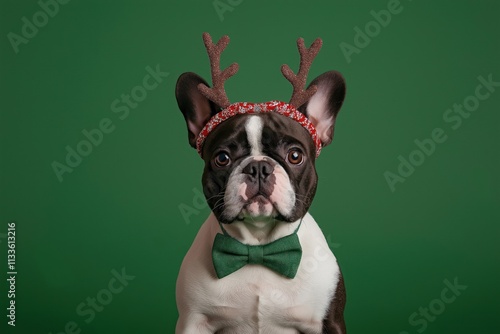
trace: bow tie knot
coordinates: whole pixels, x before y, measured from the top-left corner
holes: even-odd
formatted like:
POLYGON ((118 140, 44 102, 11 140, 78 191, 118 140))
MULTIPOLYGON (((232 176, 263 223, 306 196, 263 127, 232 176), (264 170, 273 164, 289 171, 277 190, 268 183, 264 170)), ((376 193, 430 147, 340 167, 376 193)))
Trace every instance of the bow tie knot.
POLYGON ((251 264, 263 264, 264 262, 264 250, 263 246, 247 246, 248 248, 248 263, 251 264))

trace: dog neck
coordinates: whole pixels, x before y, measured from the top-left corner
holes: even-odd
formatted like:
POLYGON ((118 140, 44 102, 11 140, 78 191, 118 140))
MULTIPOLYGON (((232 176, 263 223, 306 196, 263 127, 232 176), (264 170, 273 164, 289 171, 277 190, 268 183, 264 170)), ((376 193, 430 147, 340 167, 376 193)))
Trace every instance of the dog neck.
MULTIPOLYGON (((230 224, 220 224, 229 235, 242 243, 249 245, 255 245, 266 244, 278 239, 294 233, 297 229, 300 223, 301 219, 291 223, 281 221, 271 218, 253 218, 249 217, 242 220, 235 221, 230 224)), ((223 233, 222 229, 219 225, 220 233, 223 233)))

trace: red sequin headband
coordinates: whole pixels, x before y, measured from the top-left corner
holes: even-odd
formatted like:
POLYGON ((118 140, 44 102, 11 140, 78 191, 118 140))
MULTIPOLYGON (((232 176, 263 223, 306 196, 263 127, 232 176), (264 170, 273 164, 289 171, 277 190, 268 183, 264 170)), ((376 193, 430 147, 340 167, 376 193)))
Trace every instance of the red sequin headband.
POLYGON ((316 157, 318 157, 322 149, 321 141, 314 126, 305 115, 300 112, 292 105, 281 101, 268 101, 270 102, 258 103, 240 102, 231 104, 226 108, 212 117, 204 127, 199 134, 196 141, 196 148, 201 157, 201 153, 204 141, 207 137, 219 124, 236 115, 241 114, 253 114, 275 112, 286 117, 289 117, 297 122, 309 132, 316 148, 316 157))

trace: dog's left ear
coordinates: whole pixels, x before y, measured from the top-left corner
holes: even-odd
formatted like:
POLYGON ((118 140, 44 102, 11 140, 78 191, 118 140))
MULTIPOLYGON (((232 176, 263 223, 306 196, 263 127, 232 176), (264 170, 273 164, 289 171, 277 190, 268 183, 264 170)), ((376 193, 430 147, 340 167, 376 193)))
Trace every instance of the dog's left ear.
POLYGON ((308 102, 299 107, 299 111, 306 115, 315 127, 323 146, 330 144, 333 138, 334 129, 336 117, 342 106, 344 100, 346 89, 345 81, 342 75, 336 71, 329 71, 319 76, 312 81, 308 87, 315 85, 317 89, 314 95, 310 98, 308 102))

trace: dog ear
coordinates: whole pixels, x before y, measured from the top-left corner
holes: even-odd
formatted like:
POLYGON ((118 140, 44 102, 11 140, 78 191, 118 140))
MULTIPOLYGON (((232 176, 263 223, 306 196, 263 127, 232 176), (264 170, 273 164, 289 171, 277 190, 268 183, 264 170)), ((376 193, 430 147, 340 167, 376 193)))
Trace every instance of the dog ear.
POLYGON ((314 85, 318 88, 314 95, 310 98, 308 102, 300 107, 299 111, 306 115, 315 127, 323 146, 330 144, 333 138, 334 127, 336 117, 343 103, 346 90, 345 81, 342 75, 336 71, 329 71, 317 77, 310 83, 309 87, 314 85))
POLYGON ((207 82, 202 78, 196 74, 191 72, 187 72, 180 75, 177 81, 176 88, 176 97, 179 108, 183 114, 185 119, 188 131, 188 137, 189 143, 192 147, 196 148, 196 138, 210 118, 220 110, 220 107, 216 105, 202 94, 198 88, 199 83, 208 86, 207 82))

